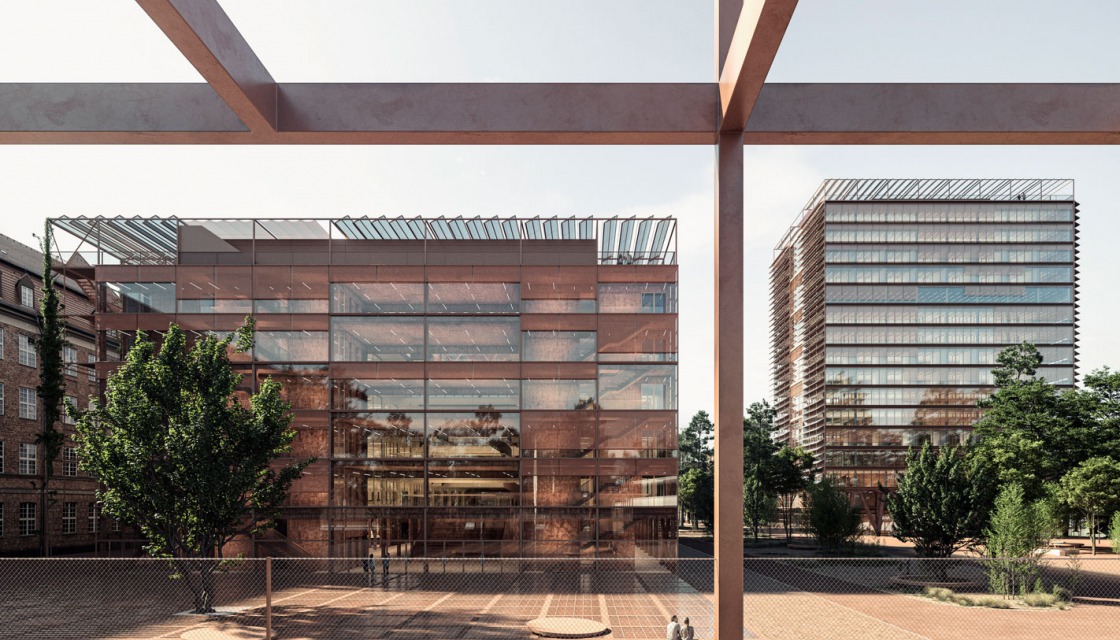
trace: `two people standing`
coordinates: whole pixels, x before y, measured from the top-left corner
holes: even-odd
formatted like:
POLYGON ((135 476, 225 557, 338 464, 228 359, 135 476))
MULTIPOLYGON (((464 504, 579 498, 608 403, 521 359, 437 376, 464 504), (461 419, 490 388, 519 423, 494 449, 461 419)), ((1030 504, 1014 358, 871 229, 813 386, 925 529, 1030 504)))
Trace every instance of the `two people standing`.
POLYGON ((694 640, 694 629, 690 624, 689 618, 685 617, 683 621, 683 625, 679 623, 676 615, 672 615, 666 629, 666 640, 694 640))

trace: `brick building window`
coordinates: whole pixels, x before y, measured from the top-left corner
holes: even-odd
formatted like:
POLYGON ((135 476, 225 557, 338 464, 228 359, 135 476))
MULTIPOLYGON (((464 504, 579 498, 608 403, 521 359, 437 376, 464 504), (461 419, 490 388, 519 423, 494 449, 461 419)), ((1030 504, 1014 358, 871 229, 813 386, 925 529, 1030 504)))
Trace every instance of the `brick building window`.
POLYGON ((75 534, 77 529, 77 504, 73 502, 64 502, 62 510, 62 534, 75 534))
POLYGON ((119 521, 114 519, 112 522, 111 528, 112 532, 117 533, 121 532, 121 525, 119 521))
POLYGON ((18 470, 20 475, 35 475, 37 472, 37 444, 20 443, 19 448, 19 465, 18 470))
POLYGON ((30 337, 26 335, 19 335, 19 364, 31 367, 37 367, 37 354, 33 343, 30 337))
POLYGON ((3 383, 0 383, 0 416, 3 416, 5 414, 4 405, 4 398, 5 400, 4 391, 5 391, 3 383))
POLYGON ((4 442, 0 440, 0 474, 4 473, 5 465, 5 451, 4 442))
POLYGON ((37 524, 37 505, 32 502, 22 502, 19 506, 19 536, 26 536, 34 535, 37 531, 36 522, 37 524))
POLYGON ((19 391, 19 417, 33 420, 37 418, 37 391, 33 388, 27 388, 21 387, 19 391))
POLYGON ((75 447, 63 447, 63 476, 72 477, 76 477, 78 469, 78 456, 75 447))
POLYGON ((0 538, 4 537, 4 503, 0 502, 0 538))
POLYGON ((97 533, 99 530, 99 525, 100 511, 98 505, 90 503, 87 508, 87 521, 88 519, 87 528, 89 533, 97 533))
POLYGON ((0 328, 0 360, 4 359, 4 332, 3 328, 0 328))
POLYGON ((20 304, 28 308, 35 308, 33 289, 30 286, 24 285, 19 285, 20 304))
POLYGON ((89 382, 97 382, 96 364, 97 360, 95 354, 87 354, 88 369, 87 374, 89 382))
POLYGON ((73 406, 76 410, 78 406, 76 396, 65 396, 64 404, 61 408, 61 421, 65 424, 73 425, 76 421, 71 417, 67 411, 67 405, 73 406))
POLYGON ((72 377, 77 377, 77 367, 78 353, 76 348, 69 346, 64 346, 63 349, 62 357, 64 365, 64 375, 72 377))

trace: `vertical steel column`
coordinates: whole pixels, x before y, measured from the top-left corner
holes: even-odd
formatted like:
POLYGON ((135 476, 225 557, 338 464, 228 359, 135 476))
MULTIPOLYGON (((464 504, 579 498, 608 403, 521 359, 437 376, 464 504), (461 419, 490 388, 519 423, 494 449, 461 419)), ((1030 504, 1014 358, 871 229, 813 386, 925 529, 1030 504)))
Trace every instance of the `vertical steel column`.
POLYGON ((265 636, 266 640, 270 640, 273 638, 272 623, 272 557, 270 556, 265 559, 265 596, 266 600, 265 607, 265 626, 266 632, 265 636))
POLYGON ((743 546, 742 522, 743 471, 744 343, 744 314, 743 137, 741 132, 720 133, 716 150, 715 291, 715 532, 715 631, 717 640, 741 640, 743 636, 743 546))

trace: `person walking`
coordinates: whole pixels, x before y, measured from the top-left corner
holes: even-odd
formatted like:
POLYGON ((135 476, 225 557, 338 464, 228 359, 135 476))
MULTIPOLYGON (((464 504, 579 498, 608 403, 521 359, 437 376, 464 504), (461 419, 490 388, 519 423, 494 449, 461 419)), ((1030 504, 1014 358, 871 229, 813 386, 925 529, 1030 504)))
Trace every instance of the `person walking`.
POLYGON ((694 628, 690 625, 690 621, 688 617, 685 617, 682 624, 680 632, 680 640, 694 640, 694 628))
POLYGON ((681 628, 676 615, 672 615, 666 629, 666 640, 681 640, 681 628))

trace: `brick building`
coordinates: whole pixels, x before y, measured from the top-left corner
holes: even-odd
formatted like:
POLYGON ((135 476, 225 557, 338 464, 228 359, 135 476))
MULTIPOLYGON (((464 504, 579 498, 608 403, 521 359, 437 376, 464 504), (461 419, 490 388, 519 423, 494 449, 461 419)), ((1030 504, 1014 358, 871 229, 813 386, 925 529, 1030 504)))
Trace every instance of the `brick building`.
MULTIPOLYGON (((79 469, 72 439, 73 427, 66 416, 60 426, 69 436, 54 466, 50 500, 45 519, 41 513, 40 488, 44 470, 43 451, 35 442, 42 429, 41 409, 36 390, 39 383, 39 359, 35 344, 38 333, 38 309, 41 296, 41 254, 36 250, 0 234, 0 555, 38 555, 40 547, 39 526, 49 526, 52 551, 58 553, 92 550, 101 523, 95 502, 96 483, 79 469)), ((66 390, 69 400, 84 408, 99 387, 96 369, 95 336, 92 325, 93 298, 74 281, 69 280, 60 289, 68 324, 67 338, 70 344, 64 350, 66 390)))

